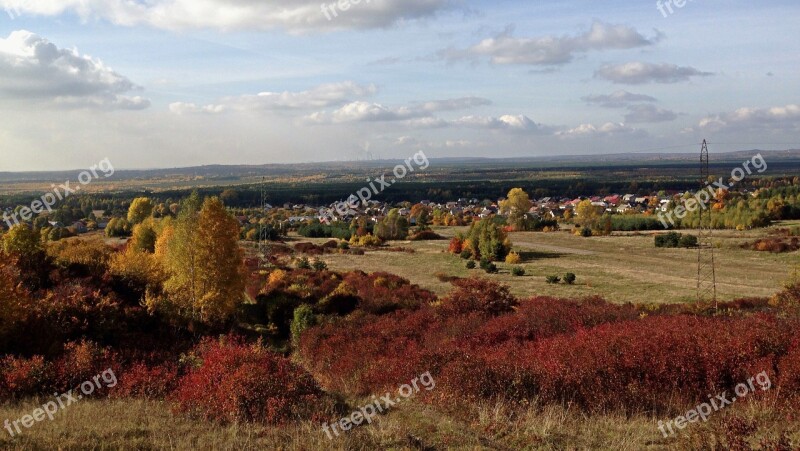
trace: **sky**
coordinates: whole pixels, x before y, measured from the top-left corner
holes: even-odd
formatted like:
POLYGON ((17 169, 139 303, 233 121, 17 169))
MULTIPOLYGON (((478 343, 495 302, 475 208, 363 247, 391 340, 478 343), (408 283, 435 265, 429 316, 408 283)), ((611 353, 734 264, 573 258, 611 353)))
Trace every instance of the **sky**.
POLYGON ((0 0, 0 59, 0 171, 82 169, 108 158, 116 168, 138 169, 223 164, 259 164, 406 158, 421 150, 429 157, 523 157, 644 152, 693 152, 707 138, 713 151, 800 148, 800 4, 795 0, 727 1, 703 0, 604 0, 519 1, 415 0, 343 0, 324 4, 319 0, 0 0))

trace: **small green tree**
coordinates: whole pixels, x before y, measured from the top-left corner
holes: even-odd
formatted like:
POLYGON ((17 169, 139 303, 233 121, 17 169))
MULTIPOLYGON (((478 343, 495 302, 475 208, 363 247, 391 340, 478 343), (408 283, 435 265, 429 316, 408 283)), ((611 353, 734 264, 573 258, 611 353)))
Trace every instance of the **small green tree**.
POLYGON ((401 216, 398 209, 392 209, 387 216, 376 225, 374 231, 376 236, 384 241, 393 240, 401 240, 407 238, 409 226, 407 219, 401 216))
POLYGON ((303 332, 316 324, 316 317, 312 307, 306 304, 304 304, 294 309, 293 320, 290 327, 292 342, 296 347, 299 342, 300 337, 303 332))
POLYGON ((297 260, 297 261, 296 265, 297 269, 312 269, 311 263, 307 257, 302 257, 297 260))
POLYGON ((468 233, 466 242, 469 242, 469 249, 476 258, 485 259, 492 261, 503 261, 511 249, 511 244, 506 234, 500 226, 490 219, 484 219, 476 223, 473 223, 468 233))

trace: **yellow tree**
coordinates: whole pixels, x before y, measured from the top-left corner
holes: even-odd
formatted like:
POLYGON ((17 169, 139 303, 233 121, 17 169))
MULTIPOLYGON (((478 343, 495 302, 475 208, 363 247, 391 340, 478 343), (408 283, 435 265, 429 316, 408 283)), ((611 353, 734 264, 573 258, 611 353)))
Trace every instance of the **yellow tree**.
POLYGON ((168 275, 163 295, 147 300, 150 307, 162 308, 176 313, 191 320, 199 320, 206 323, 219 323, 229 318, 243 298, 245 283, 245 272, 242 250, 238 247, 239 225, 235 218, 227 212, 219 198, 208 198, 198 210, 199 196, 194 192, 182 207, 174 228, 162 230, 162 236, 171 235, 166 242, 160 238, 156 245, 156 255, 163 254, 163 263, 168 275))
POLYGON ((501 213, 509 216, 509 223, 513 225, 518 229, 523 229, 525 216, 528 213, 532 206, 529 196, 522 188, 512 188, 509 192, 506 200, 500 202, 500 209, 501 213))
POLYGON ((581 202, 577 205, 575 209, 577 217, 583 227, 593 227, 599 215, 597 209, 590 200, 586 199, 581 202))
POLYGON ((153 253, 155 250, 157 236, 153 224, 152 218, 149 218, 141 223, 134 226, 132 236, 129 242, 128 247, 142 252, 153 253))
POLYGON ((138 224, 142 222, 152 214, 154 207, 154 205, 150 199, 145 197, 137 198, 130 205, 127 217, 128 222, 132 224, 138 224))
POLYGON ((42 252, 41 236, 26 224, 22 224, 12 227, 2 238, 2 249, 6 254, 13 255, 20 257, 29 257, 42 252))

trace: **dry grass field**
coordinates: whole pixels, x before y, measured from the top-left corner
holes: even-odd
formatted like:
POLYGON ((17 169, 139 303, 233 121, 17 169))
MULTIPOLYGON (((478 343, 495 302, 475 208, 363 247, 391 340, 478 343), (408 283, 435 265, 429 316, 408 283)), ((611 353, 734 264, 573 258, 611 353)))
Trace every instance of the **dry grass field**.
MULTIPOLYGON (((613 449, 621 451, 711 449, 725 438, 724 423, 731 414, 743 415, 758 422, 760 435, 773 437, 787 431, 795 444, 800 438, 800 424, 763 409, 742 406, 717 414, 706 423, 692 424, 676 436, 666 438, 658 431, 656 418, 615 414, 589 416, 577 410, 555 406, 530 408, 513 412, 502 404, 479 406, 468 412, 444 412, 411 402, 400 406, 375 420, 372 425, 362 425, 330 441, 317 423, 301 422, 280 427, 268 427, 249 424, 217 425, 173 415, 166 403, 135 400, 83 401, 70 407, 53 421, 40 422, 17 438, 11 439, 6 433, 0 434, 0 450, 142 450, 159 449, 182 450, 356 450, 558 450, 613 449)), ((20 405, 0 407, 0 418, 16 418, 32 411, 38 405, 32 401, 20 405)))
MULTIPOLYGON (((402 276, 439 294, 449 292, 451 285, 436 278, 438 273, 461 277, 479 275, 510 285, 514 294, 521 297, 540 295, 563 297, 601 296, 612 302, 659 303, 691 302, 695 300, 697 249, 655 249, 653 233, 617 233, 613 236, 584 238, 563 231, 550 233, 514 233, 510 235, 514 248, 523 257, 524 277, 513 277, 510 272, 511 265, 499 264, 500 272, 490 276, 479 269, 467 270, 463 259, 447 253, 448 241, 394 242, 390 245, 414 249, 415 253, 369 251, 363 256, 328 254, 323 258, 332 269, 344 271, 358 269, 366 272, 385 271, 402 276), (546 282, 547 275, 563 275, 568 272, 576 273, 576 285, 551 285, 546 282)), ((777 292, 792 275, 800 261, 798 252, 778 254, 741 249, 740 245, 767 236, 770 229, 748 231, 719 231, 714 235, 719 300, 731 300, 744 297, 767 297, 777 292)), ((439 234, 450 238, 466 228, 436 228, 439 234)), ((295 236, 296 240, 321 243, 327 240, 310 240, 295 236)), ((783 223, 772 228, 785 227, 797 223, 783 223)))

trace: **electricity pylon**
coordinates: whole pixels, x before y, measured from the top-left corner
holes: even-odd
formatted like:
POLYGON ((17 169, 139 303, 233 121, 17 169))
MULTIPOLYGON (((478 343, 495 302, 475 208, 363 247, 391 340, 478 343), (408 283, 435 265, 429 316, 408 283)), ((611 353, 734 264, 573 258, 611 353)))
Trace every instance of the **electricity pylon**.
MULTIPOLYGON (((702 302, 708 300, 712 300, 716 311, 718 304, 716 286, 715 255, 713 243, 713 228, 710 205, 701 205, 699 211, 698 261, 697 276, 697 293, 698 301, 702 302)), ((709 161, 709 155, 707 141, 703 140, 701 151, 700 166, 701 184, 700 189, 707 189, 710 174, 709 161)))

